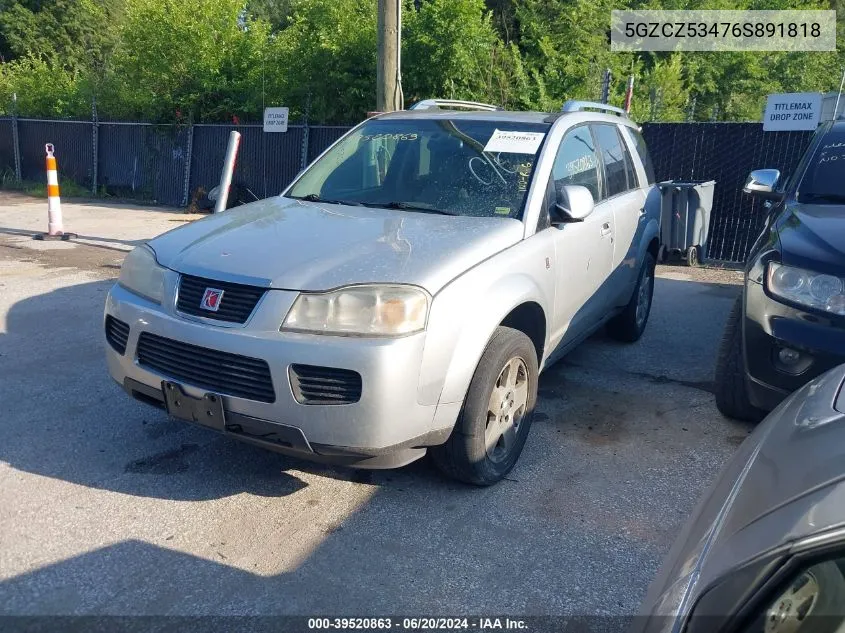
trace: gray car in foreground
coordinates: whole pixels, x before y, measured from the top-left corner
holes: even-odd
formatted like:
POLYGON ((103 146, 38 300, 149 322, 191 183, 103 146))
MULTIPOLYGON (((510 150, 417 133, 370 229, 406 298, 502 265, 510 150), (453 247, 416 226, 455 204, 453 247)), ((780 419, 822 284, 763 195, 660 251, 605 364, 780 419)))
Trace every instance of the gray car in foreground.
POLYGON ((130 253, 106 302, 104 322, 109 373, 132 396, 167 409, 171 415, 271 449, 312 459, 371 468, 402 466, 432 450, 437 464, 451 476, 477 484, 495 483, 513 467, 525 443, 536 401, 538 373, 603 325, 619 340, 635 342, 645 329, 651 305, 660 203, 648 155, 637 127, 620 110, 599 104, 569 103, 556 115, 485 110, 457 112, 434 102, 430 108, 387 114, 363 122, 326 151, 281 196, 242 206, 166 233, 130 253))
POLYGON ((662 631, 712 632, 719 631, 747 631, 773 633, 845 633, 845 389, 845 364, 812 381, 784 401, 749 436, 699 504, 672 549, 649 592, 634 628, 638 633, 662 631))

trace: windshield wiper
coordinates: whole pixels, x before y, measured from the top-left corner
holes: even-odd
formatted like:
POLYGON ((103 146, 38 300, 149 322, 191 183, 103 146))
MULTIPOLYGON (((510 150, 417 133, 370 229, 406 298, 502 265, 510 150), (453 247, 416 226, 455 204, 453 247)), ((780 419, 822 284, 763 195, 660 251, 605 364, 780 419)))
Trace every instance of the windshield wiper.
POLYGON ((360 206, 361 202, 343 200, 325 199, 314 193, 303 196, 285 196, 292 199, 301 200, 311 202, 317 202, 331 204, 339 204, 351 206, 360 206))
POLYGON ((397 209, 452 216, 455 216, 459 214, 453 212, 430 207, 422 206, 412 203, 397 201, 392 201, 384 203, 378 203, 362 202, 363 206, 393 209, 397 209))
POLYGON ((804 202, 809 202, 818 201, 836 203, 845 203, 845 194, 835 193, 832 192, 828 193, 821 193, 807 192, 805 193, 799 193, 799 198, 804 202))

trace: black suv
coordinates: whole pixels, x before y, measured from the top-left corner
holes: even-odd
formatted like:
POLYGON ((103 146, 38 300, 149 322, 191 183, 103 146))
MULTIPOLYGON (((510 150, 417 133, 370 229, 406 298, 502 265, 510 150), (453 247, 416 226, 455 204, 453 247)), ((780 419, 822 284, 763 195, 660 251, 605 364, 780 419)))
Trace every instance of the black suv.
POLYGON ((764 229, 751 251, 746 265, 744 290, 729 316, 719 353, 716 370, 716 404, 723 414, 738 419, 759 420, 789 394, 816 376, 845 361, 845 121, 825 123, 818 129, 792 177, 781 188, 779 171, 771 169, 752 171, 746 183, 744 192, 769 201, 769 210, 764 229))

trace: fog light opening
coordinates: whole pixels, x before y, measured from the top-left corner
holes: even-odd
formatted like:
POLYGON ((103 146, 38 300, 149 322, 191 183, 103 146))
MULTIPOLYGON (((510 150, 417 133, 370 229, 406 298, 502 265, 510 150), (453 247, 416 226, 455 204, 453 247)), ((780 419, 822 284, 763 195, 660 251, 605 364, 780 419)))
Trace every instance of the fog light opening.
POLYGON ((786 366, 791 367, 799 363, 801 359, 801 353, 796 350, 789 348, 782 348, 778 353, 778 360, 786 366))

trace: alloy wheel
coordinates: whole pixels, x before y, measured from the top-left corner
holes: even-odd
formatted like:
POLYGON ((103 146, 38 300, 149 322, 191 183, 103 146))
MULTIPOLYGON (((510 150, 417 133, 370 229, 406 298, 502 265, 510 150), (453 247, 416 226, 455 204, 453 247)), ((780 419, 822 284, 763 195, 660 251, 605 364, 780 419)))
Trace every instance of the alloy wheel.
POLYGON ((521 357, 513 357, 505 363, 493 387, 488 406, 485 439, 486 452, 490 460, 498 463, 507 459, 516 443, 520 424, 526 412, 529 392, 528 371, 526 364, 521 357))

